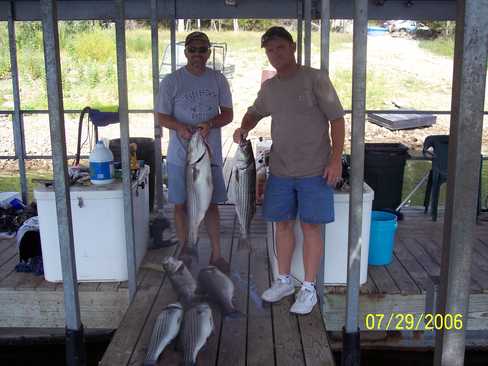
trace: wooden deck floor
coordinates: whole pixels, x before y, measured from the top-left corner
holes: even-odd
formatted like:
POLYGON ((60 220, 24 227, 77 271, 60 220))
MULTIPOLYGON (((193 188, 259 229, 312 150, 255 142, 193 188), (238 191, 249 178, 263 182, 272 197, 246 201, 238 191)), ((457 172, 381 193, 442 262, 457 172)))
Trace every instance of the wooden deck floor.
MULTIPOLYGON (((232 206, 221 206, 221 229, 223 254, 231 264, 231 278, 236 286, 235 305, 245 315, 239 319, 222 318, 218 309, 212 304, 215 326, 215 330, 209 341, 208 345, 202 352, 199 359, 199 365, 274 365, 276 360, 276 365, 333 365, 319 306, 311 315, 299 317, 289 314, 292 299, 285 300, 275 305, 264 304, 260 298, 260 293, 270 285, 270 278, 266 242, 266 225, 258 216, 252 226, 252 251, 237 251, 236 240, 238 236, 234 211, 232 206)), ((140 365, 145 355, 155 318, 166 304, 176 301, 177 297, 168 280, 164 279, 162 274, 149 270, 142 270, 148 272, 140 284, 144 291, 138 294, 116 333, 102 361, 101 365, 140 365)), ((195 277, 200 269, 208 264, 210 253, 210 245, 207 235, 202 230, 199 245, 199 263, 193 263, 189 269, 195 277)), ((177 365, 181 359, 181 355, 170 347, 162 355, 159 365, 177 365)), ((169 251, 159 250, 157 254, 151 254, 152 260, 157 260, 169 251)))

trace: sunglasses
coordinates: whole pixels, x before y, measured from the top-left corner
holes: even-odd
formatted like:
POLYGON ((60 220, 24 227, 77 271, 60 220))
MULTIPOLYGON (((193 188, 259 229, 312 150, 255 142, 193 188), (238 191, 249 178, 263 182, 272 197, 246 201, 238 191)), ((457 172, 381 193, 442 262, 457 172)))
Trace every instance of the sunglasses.
POLYGON ((202 47, 187 47, 187 52, 192 53, 198 53, 203 54, 208 52, 209 48, 204 46, 202 47))

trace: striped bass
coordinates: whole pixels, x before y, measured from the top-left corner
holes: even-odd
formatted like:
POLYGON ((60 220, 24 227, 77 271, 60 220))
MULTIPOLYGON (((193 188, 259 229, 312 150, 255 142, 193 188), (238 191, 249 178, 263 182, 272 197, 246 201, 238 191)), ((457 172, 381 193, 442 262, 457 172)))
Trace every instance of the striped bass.
POLYGON ((155 323, 149 345, 146 357, 144 362, 144 366, 153 366, 157 365, 159 357, 169 343, 178 335, 183 317, 183 310, 181 304, 177 303, 173 303, 166 306, 159 315, 155 323))
POLYGON ((250 243, 249 239, 250 233, 250 225, 256 210, 256 166, 252 146, 250 140, 243 140, 239 145, 234 158, 234 164, 232 172, 231 183, 229 188, 231 200, 233 201, 241 228, 241 233, 238 245, 238 249, 250 248, 250 243))
POLYGON ((232 302, 234 294, 234 285, 230 278, 214 266, 208 266, 208 267, 201 269, 198 276, 198 291, 203 291, 209 295, 212 299, 216 300, 225 316, 235 317, 240 314, 235 308, 232 302))
POLYGON ((211 159, 209 149, 206 143, 200 133, 197 132, 193 134, 188 146, 186 173, 187 204, 188 230, 188 242, 191 248, 195 248, 198 238, 199 227, 205 216, 211 201, 213 190, 211 167, 211 159))
POLYGON ((200 351, 213 331, 214 327, 212 312, 210 306, 206 303, 198 303, 186 311, 184 315, 184 318, 181 338, 184 357, 184 366, 192 366, 196 365, 197 356, 200 351))
POLYGON ((175 291, 179 296, 179 300, 186 306, 188 306, 193 303, 196 297, 195 292, 197 288, 197 284, 195 280, 183 262, 170 256, 163 258, 162 266, 164 271, 166 272, 173 287, 175 291))

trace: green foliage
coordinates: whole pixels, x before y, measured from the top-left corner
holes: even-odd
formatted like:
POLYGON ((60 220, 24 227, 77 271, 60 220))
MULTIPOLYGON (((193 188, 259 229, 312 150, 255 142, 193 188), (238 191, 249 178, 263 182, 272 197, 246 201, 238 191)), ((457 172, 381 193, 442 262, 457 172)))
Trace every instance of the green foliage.
POLYGON ((126 42, 127 47, 127 51, 129 55, 139 54, 143 54, 145 53, 149 55, 151 52, 151 38, 150 34, 147 30, 141 29, 137 29, 127 33, 126 42))
POLYGON ((6 78, 10 76, 10 66, 9 47, 7 27, 6 21, 0 24, 0 50, 2 50, 0 53, 0 80, 6 78))
POLYGON ((95 30, 89 32, 77 33, 72 40, 72 52, 71 56, 80 63, 85 62, 106 63, 115 61, 115 38, 113 33, 109 30, 93 29, 95 30))
POLYGON ((251 31, 264 31, 275 24, 276 22, 272 20, 268 19, 239 19, 238 22, 239 26, 242 30, 251 31))
POLYGON ((450 37, 446 38, 447 37, 440 37, 434 40, 419 40, 419 47, 427 50, 437 55, 448 57, 453 57, 454 53, 454 38, 450 37))

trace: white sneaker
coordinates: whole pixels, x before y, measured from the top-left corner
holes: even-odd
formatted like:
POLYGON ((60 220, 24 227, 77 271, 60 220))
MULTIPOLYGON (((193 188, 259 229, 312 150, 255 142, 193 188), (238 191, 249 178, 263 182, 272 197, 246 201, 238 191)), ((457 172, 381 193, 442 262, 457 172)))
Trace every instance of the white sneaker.
POLYGON ((310 313, 317 302, 317 296, 316 292, 317 291, 302 287, 298 294, 295 302, 290 309, 291 314, 292 313, 305 315, 310 313))
POLYGON ((272 286, 268 289, 264 291, 261 297, 264 301, 271 302, 276 302, 294 293, 295 289, 291 281, 288 282, 278 279, 273 282, 272 286))

